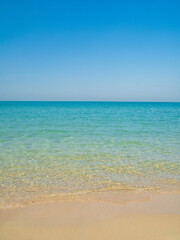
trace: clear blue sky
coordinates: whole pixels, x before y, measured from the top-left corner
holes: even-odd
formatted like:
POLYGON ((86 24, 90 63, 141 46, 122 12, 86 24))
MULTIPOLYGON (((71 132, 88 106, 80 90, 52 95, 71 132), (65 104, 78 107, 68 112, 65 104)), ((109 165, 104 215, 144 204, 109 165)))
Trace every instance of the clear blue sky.
POLYGON ((147 0, 101 1, 95 0, 74 1, 66 0, 37 1, 0 0, 0 100, 90 100, 123 101, 180 101, 180 0, 147 0))

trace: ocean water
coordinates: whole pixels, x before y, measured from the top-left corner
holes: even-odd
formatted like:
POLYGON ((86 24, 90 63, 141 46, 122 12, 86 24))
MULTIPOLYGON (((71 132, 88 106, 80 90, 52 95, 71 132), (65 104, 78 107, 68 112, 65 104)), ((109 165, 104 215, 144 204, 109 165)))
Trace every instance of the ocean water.
POLYGON ((0 207, 8 207, 22 204, 44 197, 73 195, 91 192, 116 190, 121 191, 125 190, 144 191, 152 190, 157 191, 180 191, 180 174, 180 103, 143 103, 109 102, 0 102, 0 207))

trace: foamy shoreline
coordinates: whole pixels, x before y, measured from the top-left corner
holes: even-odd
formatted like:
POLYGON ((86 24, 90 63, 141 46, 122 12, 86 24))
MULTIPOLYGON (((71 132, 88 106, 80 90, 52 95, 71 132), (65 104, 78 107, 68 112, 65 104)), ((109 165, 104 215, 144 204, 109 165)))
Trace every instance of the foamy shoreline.
POLYGON ((153 199, 156 195, 180 194, 180 191, 176 190, 177 191, 167 191, 154 188, 141 188, 134 190, 136 189, 118 189, 114 188, 116 189, 99 189, 95 191, 84 191, 66 194, 56 194, 46 195, 34 198, 27 200, 16 202, 18 201, 13 201, 13 199, 8 202, 4 201, 4 204, 0 203, 0 210, 3 209, 7 209, 22 208, 37 204, 59 203, 60 202, 78 201, 83 202, 103 202, 120 204, 124 204, 135 201, 135 202, 140 201, 149 201, 153 199))

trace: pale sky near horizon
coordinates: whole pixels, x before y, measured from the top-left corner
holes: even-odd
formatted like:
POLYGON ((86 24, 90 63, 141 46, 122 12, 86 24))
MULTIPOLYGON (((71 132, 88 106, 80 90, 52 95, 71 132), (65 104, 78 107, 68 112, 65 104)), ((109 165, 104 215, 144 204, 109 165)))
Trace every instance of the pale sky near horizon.
POLYGON ((57 100, 128 101, 180 101, 180 1, 171 0, 142 1, 138 0, 120 1, 77 1, 68 0, 64 1, 25 1, 1 0, 0 5, 0 100, 57 100))

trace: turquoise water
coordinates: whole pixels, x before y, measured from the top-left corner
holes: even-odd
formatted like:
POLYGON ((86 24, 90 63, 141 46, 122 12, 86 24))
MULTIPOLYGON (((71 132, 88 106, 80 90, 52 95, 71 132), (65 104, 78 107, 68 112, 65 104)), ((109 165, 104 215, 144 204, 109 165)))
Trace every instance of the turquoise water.
POLYGON ((111 191, 111 189, 122 190, 144 190, 152 189, 166 191, 174 191, 179 190, 180 154, 180 103, 140 103, 106 102, 0 102, 0 207, 6 207, 34 200, 39 197, 76 194, 104 190, 111 191))

